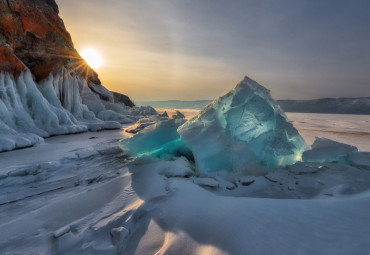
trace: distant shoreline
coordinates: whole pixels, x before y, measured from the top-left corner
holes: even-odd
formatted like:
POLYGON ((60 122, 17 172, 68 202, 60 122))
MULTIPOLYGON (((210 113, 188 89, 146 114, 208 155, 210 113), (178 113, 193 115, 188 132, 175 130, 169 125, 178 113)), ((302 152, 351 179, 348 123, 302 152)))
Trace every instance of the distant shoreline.
MULTIPOLYGON (((362 98, 327 98, 308 100, 277 100, 277 102, 280 106, 285 112, 306 113, 340 114, 370 115, 370 97, 364 97, 362 98)), ((148 105, 154 108, 159 109, 180 109, 199 110, 203 109, 206 105, 212 102, 212 100, 198 100, 192 101, 170 100, 165 101, 140 101, 136 102, 136 106, 144 106, 148 105)))

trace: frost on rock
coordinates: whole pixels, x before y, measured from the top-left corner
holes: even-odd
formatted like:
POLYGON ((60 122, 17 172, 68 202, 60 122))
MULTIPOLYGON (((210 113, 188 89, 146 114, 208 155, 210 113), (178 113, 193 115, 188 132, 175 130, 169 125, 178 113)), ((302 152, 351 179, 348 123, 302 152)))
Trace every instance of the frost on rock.
POLYGON ((100 130, 105 129, 117 129, 121 127, 120 123, 125 123, 133 121, 124 114, 127 112, 126 108, 102 100, 91 91, 84 79, 70 74, 65 68, 61 68, 57 74, 50 74, 47 78, 39 82, 35 82, 29 69, 27 69, 16 78, 11 74, 4 72, 0 72, 0 152, 12 150, 18 148, 28 147, 43 141, 43 138, 53 135, 58 135, 100 130), (79 92, 84 91, 84 95, 91 95, 91 101, 84 99, 79 92), (82 101, 89 102, 89 107, 82 101))
POLYGON ((129 108, 129 113, 133 115, 141 116, 145 116, 158 115, 157 111, 152 107, 150 106, 143 106, 137 107, 135 106, 130 109, 129 108))
POLYGON ((46 87, 44 93, 50 98, 45 98, 34 81, 30 72, 26 71, 16 79, 6 73, 0 73, 0 148, 0 152, 30 146, 42 141, 42 137, 47 137, 51 135, 55 135, 82 132, 87 131, 87 127, 78 123, 76 119, 61 106, 55 103, 50 104, 48 99, 53 100, 51 92, 46 87))
POLYGON ((209 173, 222 170, 247 174, 260 174, 281 165, 292 164, 301 159, 302 152, 309 148, 298 132, 289 121, 284 113, 272 98, 268 90, 246 76, 243 81, 238 84, 235 89, 208 105, 196 116, 177 129, 182 141, 193 153, 197 171, 204 173, 209 173))

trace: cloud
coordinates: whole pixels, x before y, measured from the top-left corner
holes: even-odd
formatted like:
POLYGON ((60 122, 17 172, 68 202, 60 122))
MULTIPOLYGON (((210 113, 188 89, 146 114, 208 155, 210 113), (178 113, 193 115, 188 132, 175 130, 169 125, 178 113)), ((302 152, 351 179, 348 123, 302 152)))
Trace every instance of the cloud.
POLYGON ((237 0, 232 1, 220 0, 185 1, 160 0, 155 1, 82 0, 78 1, 64 0, 59 2, 62 16, 71 32, 77 47, 88 44, 94 44, 101 49, 110 64, 99 73, 106 86, 114 90, 128 93, 138 99, 171 99, 214 98, 230 89, 245 75, 252 77, 270 89, 276 98, 306 98, 352 96, 370 96, 368 69, 370 65, 370 33, 369 28, 370 18, 368 13, 370 2, 362 0, 351 2, 343 0, 312 1, 274 0, 259 1, 237 0))

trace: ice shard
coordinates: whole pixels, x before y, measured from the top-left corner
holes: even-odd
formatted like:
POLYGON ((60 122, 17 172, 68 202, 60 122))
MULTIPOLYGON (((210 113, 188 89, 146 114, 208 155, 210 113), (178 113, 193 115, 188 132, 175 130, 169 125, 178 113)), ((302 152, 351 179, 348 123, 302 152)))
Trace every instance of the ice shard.
POLYGON ((161 121, 151 126, 147 127, 139 133, 132 137, 127 139, 122 140, 120 144, 121 149, 130 155, 136 157, 147 156, 156 157, 164 159, 170 159, 177 156, 184 156, 192 158, 191 152, 184 145, 177 131, 178 127, 186 121, 183 119, 169 119, 167 120, 161 121))
POLYGON ((179 127, 178 131, 183 142, 193 153, 197 171, 204 174, 222 170, 247 174, 261 174, 278 166, 292 164, 301 159, 302 152, 308 148, 303 138, 289 121, 284 113, 270 95, 270 91, 246 76, 233 90, 208 105, 195 117, 179 127))

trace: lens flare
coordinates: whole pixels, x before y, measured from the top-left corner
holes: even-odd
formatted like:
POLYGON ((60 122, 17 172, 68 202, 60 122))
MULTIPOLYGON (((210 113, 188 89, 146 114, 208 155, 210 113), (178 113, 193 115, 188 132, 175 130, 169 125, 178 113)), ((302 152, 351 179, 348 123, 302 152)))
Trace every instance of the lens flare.
POLYGON ((103 60, 100 53, 96 50, 92 48, 84 48, 80 53, 81 56, 87 63, 91 68, 96 69, 102 66, 103 62, 103 60))

